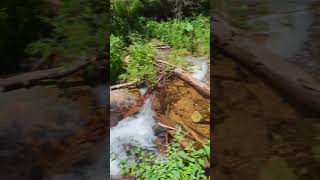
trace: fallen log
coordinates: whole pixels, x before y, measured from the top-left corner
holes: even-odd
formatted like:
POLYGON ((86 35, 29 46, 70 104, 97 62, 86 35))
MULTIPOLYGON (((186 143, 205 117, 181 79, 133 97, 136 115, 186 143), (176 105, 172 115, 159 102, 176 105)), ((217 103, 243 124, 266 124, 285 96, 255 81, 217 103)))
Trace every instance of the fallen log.
POLYGON ((204 97, 208 99, 210 98, 210 89, 206 84, 199 80, 195 78, 191 75, 187 73, 181 69, 179 68, 177 68, 173 70, 173 73, 182 80, 189 84, 190 85, 204 97))
POLYGON ((73 73, 81 69, 89 64, 91 62, 84 60, 79 60, 79 61, 69 66, 65 67, 59 67, 46 70, 42 70, 24 73, 11 77, 4 79, 0 79, 0 90, 2 91, 13 88, 17 88, 27 86, 34 82, 46 79, 55 79, 60 78, 73 73))
POLYGON ((316 81, 313 77, 297 67, 289 63, 283 58, 275 54, 265 47, 257 43, 248 37, 246 37, 242 31, 232 26, 218 16, 212 18, 213 21, 212 26, 213 45, 223 53, 233 58, 233 59, 246 66, 250 69, 263 77, 272 85, 298 105, 304 106, 315 111, 320 112, 320 82, 316 81))
POLYGON ((185 71, 181 68, 177 66, 172 64, 165 61, 159 60, 155 60, 158 62, 165 64, 169 66, 174 67, 174 68, 172 71, 174 74, 176 76, 190 85, 196 90, 203 96, 206 98, 210 98, 210 89, 206 84, 199 80, 195 78, 190 74, 185 71))
POLYGON ((113 90, 124 88, 126 88, 134 85, 139 81, 133 81, 135 82, 131 82, 115 85, 110 87, 111 92, 113 90))

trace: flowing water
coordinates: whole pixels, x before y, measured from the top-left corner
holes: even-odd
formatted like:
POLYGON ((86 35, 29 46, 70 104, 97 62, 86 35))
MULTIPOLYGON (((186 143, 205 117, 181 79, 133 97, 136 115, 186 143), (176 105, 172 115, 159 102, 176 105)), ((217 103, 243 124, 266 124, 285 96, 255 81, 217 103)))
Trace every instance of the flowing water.
MULTIPOLYGON (((119 167, 120 160, 123 159, 130 158, 130 156, 128 157, 127 151, 131 146, 129 145, 138 145, 145 149, 152 150, 156 152, 158 151, 155 142, 156 138, 154 128, 156 115, 155 113, 160 109, 157 106, 158 96, 159 92, 161 95, 168 94, 168 92, 157 89, 151 98, 156 99, 152 101, 148 99, 140 110, 138 114, 124 118, 112 127, 110 133, 110 150, 111 156, 114 156, 116 158, 110 160, 111 172, 110 172, 113 178, 121 178, 121 170, 119 167)), ((209 74, 209 63, 207 58, 195 58, 190 56, 185 59, 192 63, 193 76, 198 79, 203 81, 208 84, 209 82, 208 78, 209 74)), ((116 100, 113 101, 114 106, 128 106, 132 103, 126 101, 136 99, 133 94, 137 90, 132 90, 128 91, 122 91, 127 92, 126 94, 119 92, 121 91, 111 93, 111 98, 118 96, 122 97, 126 103, 117 103, 116 100)), ((202 101, 198 99, 203 99, 197 92, 181 81, 178 81, 189 90, 193 92, 196 98, 200 101, 202 101)), ((176 93, 174 98, 182 97, 182 96, 187 98, 193 94, 189 94, 186 97, 183 90, 181 93, 176 93)), ((146 88, 139 88, 139 96, 143 96, 147 90, 146 88)), ((202 125, 203 131, 204 129, 208 138, 209 130, 208 125, 202 125)), ((168 100, 173 98, 171 97, 161 102, 168 103, 168 104, 163 104, 159 106, 167 107, 169 104, 168 100)), ((117 109, 122 109, 114 107, 110 109, 115 113, 121 113, 121 111, 117 111, 117 109)), ((174 81, 168 80, 167 84, 169 86, 173 84, 174 86, 174 81)), ((189 97, 189 100, 193 107, 194 102, 189 97)), ((121 99, 120 97, 114 99, 121 99)))
POLYGON ((106 121, 106 101, 105 90, 106 86, 91 87, 82 82, 78 83, 71 82, 60 85, 53 85, 35 86, 28 89, 20 89, 3 93, 0 93, 0 157, 1 164, 6 164, 0 169, 1 179, 52 180, 71 180, 75 179, 79 180, 84 179, 88 180, 101 179, 106 178, 106 166, 102 160, 105 159, 105 151, 101 152, 101 146, 105 147, 106 121))
POLYGON ((141 110, 137 115, 126 118, 120 121, 116 126, 111 128, 110 133, 110 152, 111 156, 115 156, 115 159, 111 159, 110 166, 110 172, 112 177, 116 177, 122 174, 119 166, 121 160, 129 159, 125 150, 128 149, 128 145, 138 145, 145 149, 154 149, 155 144, 154 146, 153 142, 156 138, 154 135, 153 126, 155 125, 155 121, 153 118, 153 114, 149 98, 145 103, 141 110))

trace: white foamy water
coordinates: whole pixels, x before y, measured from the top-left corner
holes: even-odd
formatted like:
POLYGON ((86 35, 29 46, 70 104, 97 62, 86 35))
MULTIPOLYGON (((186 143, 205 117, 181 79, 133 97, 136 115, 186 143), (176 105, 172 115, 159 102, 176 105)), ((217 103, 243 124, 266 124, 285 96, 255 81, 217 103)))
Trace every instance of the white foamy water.
POLYGON ((121 170, 119 166, 120 161, 124 159, 128 159, 128 155, 127 155, 125 147, 129 144, 134 145, 140 145, 143 149, 147 149, 154 148, 153 142, 155 139, 154 132, 152 128, 156 121, 153 118, 153 112, 151 108, 150 100, 148 98, 145 103, 140 112, 135 116, 129 117, 122 120, 115 127, 111 128, 110 135, 110 149, 111 157, 115 155, 115 159, 110 159, 110 173, 112 177, 116 177, 121 175, 121 170))
POLYGON ((145 86, 144 88, 140 88, 139 91, 141 96, 145 96, 143 95, 147 92, 147 88, 145 86))
POLYGON ((208 68, 208 63, 205 61, 199 60, 195 60, 191 63, 193 63, 193 67, 192 68, 193 73, 192 76, 199 80, 205 79, 203 78, 206 76, 208 68))

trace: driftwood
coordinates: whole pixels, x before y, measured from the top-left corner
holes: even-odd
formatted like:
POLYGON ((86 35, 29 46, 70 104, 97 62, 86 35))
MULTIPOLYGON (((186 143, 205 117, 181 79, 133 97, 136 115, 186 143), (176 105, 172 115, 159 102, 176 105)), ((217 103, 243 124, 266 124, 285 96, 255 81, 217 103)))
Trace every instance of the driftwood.
POLYGON ((15 88, 19 87, 28 86, 32 83, 38 81, 46 79, 53 79, 60 78, 73 73, 81 69, 89 64, 90 62, 85 60, 81 60, 69 66, 65 67, 59 67, 46 70, 42 70, 24 73, 11 77, 4 79, 0 79, 0 89, 2 90, 6 90, 10 88, 15 88))
POLYGON ((206 98, 210 98, 210 89, 206 84, 199 80, 195 78, 191 75, 185 71, 181 68, 175 65, 169 63, 165 61, 158 60, 156 61, 167 65, 174 67, 173 72, 175 76, 176 76, 190 85, 196 90, 203 96, 206 98))
POLYGON ((289 97, 294 102, 298 105, 304 106, 315 111, 320 112, 320 83, 308 74, 294 65, 290 64, 283 58, 273 53, 267 48, 257 44, 255 41, 245 36, 241 30, 235 28, 219 17, 213 17, 212 27, 213 44, 215 48, 239 62, 263 77, 273 86, 289 97))

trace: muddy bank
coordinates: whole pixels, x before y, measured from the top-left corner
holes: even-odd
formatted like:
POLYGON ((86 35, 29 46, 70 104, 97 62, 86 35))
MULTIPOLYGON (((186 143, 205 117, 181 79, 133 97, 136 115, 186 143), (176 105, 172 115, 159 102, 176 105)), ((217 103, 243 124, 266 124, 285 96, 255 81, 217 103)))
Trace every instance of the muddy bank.
MULTIPOLYGON (((105 152, 101 152, 101 144, 105 144, 105 140, 107 117, 105 100, 104 92, 105 87, 101 86, 97 87, 91 87, 81 83, 69 83, 59 86, 52 85, 48 86, 35 86, 29 89, 20 89, 4 93, 0 93, 0 133, 0 141, 1 145, 0 154, 1 163, 6 165, 1 168, 0 172, 2 179, 23 179, 30 180, 54 179, 58 180, 65 179, 71 180, 84 178, 89 180, 93 174, 103 176, 107 175, 105 170, 99 172, 99 168, 93 168, 101 158, 105 157, 105 152), (90 175, 90 171, 94 171, 98 170, 90 175)), ((101 163, 101 169, 105 169, 101 163)))
POLYGON ((215 96, 213 114, 215 126, 212 139, 215 142, 213 151, 215 158, 215 167, 211 169, 213 177, 220 180, 242 179, 255 180, 300 179, 307 180, 315 180, 320 178, 318 171, 320 167, 319 155, 320 137, 320 115, 315 113, 309 113, 303 112, 303 109, 298 109, 293 106, 275 90, 254 74, 230 59, 220 55, 215 56, 214 72, 211 75, 215 96))

